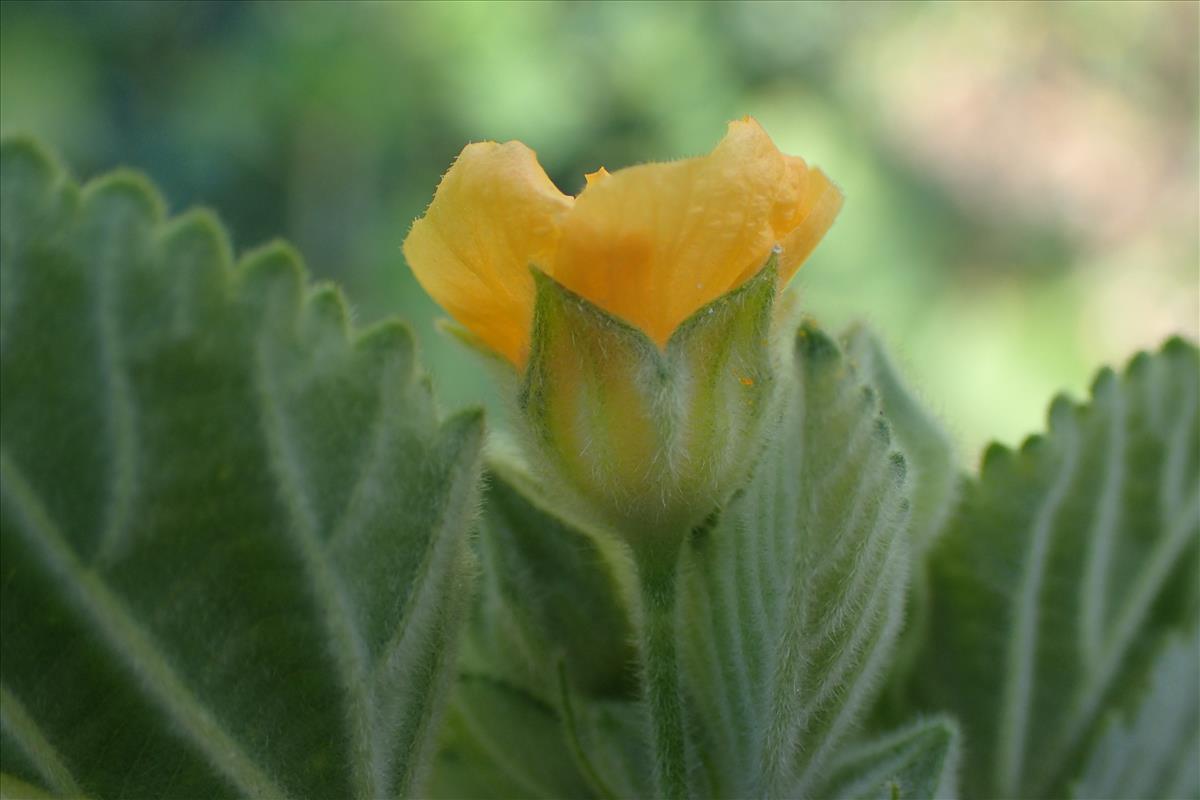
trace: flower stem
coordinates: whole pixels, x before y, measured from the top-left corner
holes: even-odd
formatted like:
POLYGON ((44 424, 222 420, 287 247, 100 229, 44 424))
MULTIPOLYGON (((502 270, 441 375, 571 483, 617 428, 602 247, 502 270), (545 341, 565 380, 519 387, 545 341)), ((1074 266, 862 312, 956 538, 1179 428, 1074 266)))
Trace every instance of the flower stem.
POLYGON ((650 728, 650 738, 653 750, 656 796, 668 800, 684 800, 688 795, 684 724, 676 642, 677 636, 675 621, 678 567, 678 558, 662 558, 637 558, 643 613, 640 636, 644 699, 650 728))

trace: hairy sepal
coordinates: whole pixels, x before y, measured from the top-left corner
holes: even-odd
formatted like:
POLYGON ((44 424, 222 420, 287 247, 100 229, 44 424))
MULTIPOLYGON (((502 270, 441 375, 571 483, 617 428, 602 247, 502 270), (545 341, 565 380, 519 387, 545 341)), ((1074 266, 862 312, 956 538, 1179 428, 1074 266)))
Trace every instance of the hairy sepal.
POLYGON ((772 397, 774 381, 768 340, 777 281, 774 256, 754 278, 694 313, 671 337, 664 352, 646 335, 535 270, 537 293, 531 353, 520 398, 529 441, 543 466, 543 480, 585 504, 591 513, 632 541, 661 531, 686 531, 703 519, 742 483, 760 448, 760 436, 772 397))

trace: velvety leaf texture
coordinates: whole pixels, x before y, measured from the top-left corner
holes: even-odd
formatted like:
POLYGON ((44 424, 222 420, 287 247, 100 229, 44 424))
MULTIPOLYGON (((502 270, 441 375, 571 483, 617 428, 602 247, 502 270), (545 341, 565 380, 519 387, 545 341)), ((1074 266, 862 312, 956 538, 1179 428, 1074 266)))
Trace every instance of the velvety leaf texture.
POLYGON ((427 769, 473 569, 466 536, 475 510, 482 424, 474 411, 438 422, 407 331, 396 322, 353 333, 339 292, 306 286, 299 260, 287 246, 270 245, 233 266, 224 232, 208 213, 194 212, 167 222, 159 196, 138 176, 119 172, 78 189, 33 143, 14 139, 2 151, 0 498, 1 769, 6 793, 23 783, 66 797, 376 797, 413 795, 427 769))
POLYGON ((864 326, 855 326, 847 336, 847 352, 857 368, 879 393, 884 413, 892 427, 897 442, 906 459, 912 490, 912 511, 909 529, 913 550, 913 568, 905 616, 905 624, 888 679, 889 686, 881 701, 878 716, 894 726, 911 718, 912 710, 907 703, 906 688, 929 626, 929 581, 924 553, 944 528, 957 500, 962 478, 952 442, 940 424, 916 398, 895 367, 879 340, 864 326))
POLYGON ((617 571, 622 563, 613 543, 600 540, 550 506, 521 469, 497 459, 488 475, 478 542, 482 585, 461 655, 460 672, 432 785, 436 797, 577 797, 589 795, 588 763, 581 763, 571 738, 592 718, 588 698, 628 698, 634 695, 632 630, 617 571), (581 720, 570 719, 563 701, 565 693, 579 693, 581 720))
POLYGON ((693 781, 703 795, 727 797, 764 796, 810 797, 820 784, 843 740, 854 730, 889 667, 892 648, 901 625, 909 561, 907 485, 904 460, 894 448, 876 393, 864 385, 836 343, 814 326, 805 323, 797 333, 789 362, 780 367, 780 416, 751 481, 710 526, 695 533, 684 552, 680 621, 683 684, 695 734, 693 781))
POLYGON ((1200 631, 1194 631, 1190 637, 1172 637, 1155 660, 1149 683, 1138 703, 1126 712, 1118 711, 1111 713, 1103 733, 1089 754, 1080 779, 1074 786, 1073 796, 1079 800, 1095 798, 1195 798, 1200 796, 1200 639, 1200 631))
MULTIPOLYGON (((1175 338, 1158 353, 1135 356, 1122 375, 1104 369, 1095 381, 1090 401, 1082 406, 1060 397, 1051 407, 1049 434, 1029 439, 1017 453, 995 446, 986 453, 980 478, 967 486, 961 508, 931 554, 932 614, 918 678, 929 709, 946 709, 961 720, 965 742, 964 794, 973 797, 1064 797, 1083 769, 1085 756, 1102 729, 1108 710, 1136 704, 1144 686, 1157 680, 1152 665, 1171 630, 1190 631, 1199 611, 1197 578, 1200 529, 1200 432, 1197 428, 1200 361, 1195 347, 1175 338)), ((1193 692, 1200 677, 1193 672, 1175 693, 1193 692)))
POLYGON ((467 798, 538 798, 587 797, 590 793, 586 780, 577 768, 556 706, 513 684, 468 672, 457 683, 431 785, 431 796, 448 800, 467 798))
POLYGON ((816 796, 840 800, 892 800, 926 798, 944 799, 955 797, 960 746, 957 726, 950 720, 938 718, 919 722, 860 745, 848 748, 838 757, 827 784, 816 796))
POLYGON ((905 456, 912 488, 912 510, 909 531, 920 552, 941 532, 954 506, 961 477, 953 443, 941 425, 912 394, 879 341, 867 328, 859 326, 852 329, 847 336, 846 352, 866 381, 879 392, 883 411, 891 426, 897 443, 905 456))
POLYGON ((556 675, 558 660, 562 660, 573 685, 589 696, 619 696, 632 693, 633 633, 622 585, 622 571, 629 573, 616 544, 589 532, 582 523, 571 520, 537 492, 536 485, 516 466, 496 461, 488 472, 478 546, 483 572, 480 600, 464 660, 464 669, 488 669, 553 701, 558 697, 557 683, 546 678, 556 675))

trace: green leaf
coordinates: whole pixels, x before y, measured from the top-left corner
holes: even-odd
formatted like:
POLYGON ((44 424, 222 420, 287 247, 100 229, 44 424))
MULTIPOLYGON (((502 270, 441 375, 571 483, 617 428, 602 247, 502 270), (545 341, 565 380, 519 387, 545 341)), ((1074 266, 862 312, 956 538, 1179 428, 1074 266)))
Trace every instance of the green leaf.
POLYGON ((858 326, 850 330, 847 336, 847 353, 868 384, 879 392, 884 414, 891 426, 898 446, 905 456, 912 487, 912 509, 909 530, 919 552, 923 552, 943 529, 957 499, 961 477, 953 443, 939 422, 925 409, 902 379, 878 339, 865 327, 858 326))
POLYGON ((631 666, 636 658, 625 587, 630 569, 626 557, 611 539, 603 537, 555 507, 519 465, 497 459, 491 459, 477 544, 483 573, 481 592, 464 655, 464 670, 486 671, 529 690, 551 704, 558 703, 557 685, 547 677, 556 675, 560 659, 575 689, 589 696, 629 696, 635 692, 631 666))
POLYGON ((1096 798, 1193 798, 1200 796, 1200 676, 1200 633, 1199 629, 1189 637, 1171 636, 1154 663, 1147 689, 1131 714, 1115 712, 1109 716, 1102 734, 1088 756, 1080 779, 1074 784, 1072 796, 1081 800, 1096 798))
POLYGON ((891 800, 895 798, 941 800, 958 796, 956 788, 960 746, 957 725, 944 717, 921 721, 863 744, 845 750, 832 768, 828 784, 816 795, 831 800, 891 800))
POLYGON ((295 254, 275 244, 232 266, 224 231, 203 211, 164 222, 162 203, 142 178, 121 172, 78 189, 29 141, 2 145, 0 376, 0 574, 2 771, 61 795, 159 797, 412 796, 426 771, 469 591, 471 560, 466 536, 475 506, 482 425, 475 411, 438 423, 406 329, 393 322, 354 334, 340 293, 306 286, 295 254))
POLYGON ((960 719, 968 747, 963 786, 969 796, 1063 797, 1081 768, 1083 755, 1110 708, 1124 706, 1142 683, 1163 632, 1193 622, 1200 611, 1196 579, 1200 549, 1200 454, 1197 403, 1200 392, 1200 358, 1194 346, 1172 339, 1158 354, 1136 356, 1122 376, 1102 370, 1085 406, 1059 397, 1050 408, 1050 433, 1028 440, 1017 454, 995 445, 985 454, 981 477, 966 487, 961 508, 930 555, 933 601, 929 639, 921 660, 921 685, 928 708, 948 710, 960 719))
POLYGON ((909 561, 905 464, 895 450, 875 392, 865 386, 835 342, 808 323, 796 335, 791 363, 780 369, 780 418, 751 481, 709 527, 694 534, 684 552, 679 621, 681 668, 692 725, 695 794, 718 796, 812 796, 843 742, 866 710, 888 668, 893 644, 901 626, 909 561))
POLYGON ((881 718, 893 724, 908 719, 913 713, 907 702, 906 689, 921 648, 928 635, 929 615, 929 581, 924 553, 942 531, 959 495, 961 474, 952 442, 942 427, 914 396, 902 379, 881 344, 869 330, 862 326, 851 329, 847 337, 847 352, 870 385, 879 392, 884 414, 891 425, 898 445, 905 456, 912 492, 910 534, 913 545, 913 570, 907 602, 905 626, 888 679, 888 689, 880 703, 881 718))
POLYGON ((604 798, 629 798, 655 796, 652 780, 654 775, 653 754, 645 745, 646 733, 646 718, 644 706, 635 700, 615 700, 588 698, 571 702, 566 716, 567 732, 577 749, 577 760, 588 777, 595 795, 604 798))
POLYGON ((487 480, 477 548, 482 571, 481 587, 461 656, 462 675, 453 695, 451 715, 435 769, 434 793, 443 797, 583 796, 588 793, 590 764, 569 746, 572 738, 589 735, 589 745, 610 746, 600 732, 592 733, 592 706, 583 704, 583 719, 569 720, 563 692, 579 693, 579 700, 634 697, 632 631, 623 586, 629 567, 613 540, 599 537, 552 505, 520 465, 494 457, 487 480), (557 680, 560 664, 569 684, 564 687, 557 680))
POLYGON ((588 784, 577 768, 556 708, 527 691, 488 677, 466 674, 457 683, 431 785, 431 796, 457 800, 461 798, 541 798, 584 797, 589 795, 588 784))
POLYGON ((29 784, 8 774, 0 773, 0 800, 52 800, 55 796, 39 788, 29 784))

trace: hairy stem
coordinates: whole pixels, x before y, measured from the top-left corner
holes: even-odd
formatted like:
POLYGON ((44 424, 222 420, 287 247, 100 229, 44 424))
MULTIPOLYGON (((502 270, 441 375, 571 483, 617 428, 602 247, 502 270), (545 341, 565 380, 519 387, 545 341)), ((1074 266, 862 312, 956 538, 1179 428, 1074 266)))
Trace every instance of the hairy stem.
POLYGON ((668 800, 681 800, 688 797, 684 723, 677 654, 675 617, 678 568, 678 557, 639 558, 638 567, 643 614, 640 630, 640 651, 642 666, 644 700, 650 729, 650 740, 653 748, 656 796, 668 800))

